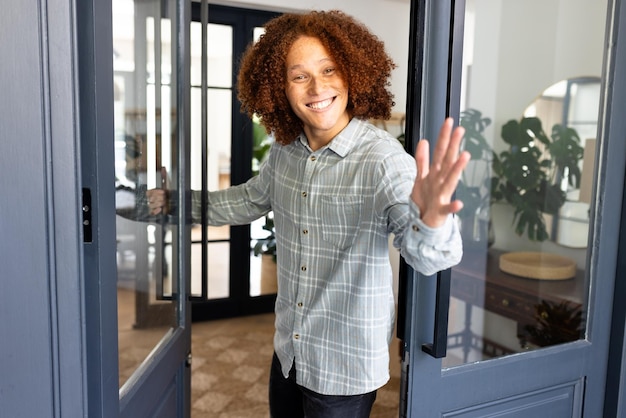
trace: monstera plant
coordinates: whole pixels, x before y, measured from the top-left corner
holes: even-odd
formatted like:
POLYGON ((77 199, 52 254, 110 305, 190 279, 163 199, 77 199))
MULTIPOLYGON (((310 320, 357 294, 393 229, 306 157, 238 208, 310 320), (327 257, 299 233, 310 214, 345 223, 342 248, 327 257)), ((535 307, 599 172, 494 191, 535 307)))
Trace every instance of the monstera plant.
POLYGON ((519 120, 510 120, 502 126, 501 137, 507 148, 497 155, 484 136, 484 130, 491 124, 491 120, 476 109, 467 109, 460 114, 460 125, 465 128, 463 148, 470 153, 471 159, 460 180, 456 196, 464 202, 464 207, 458 215, 469 242, 487 237, 486 226, 489 222, 489 206, 496 202, 506 202, 514 207, 514 230, 519 235, 526 234, 530 240, 543 241, 549 238, 544 215, 556 215, 566 199, 565 190, 568 185, 576 188, 580 186, 581 171, 579 165, 583 152, 577 132, 572 128, 557 124, 553 126, 550 137, 545 133, 540 119, 536 117, 524 117, 519 120))
POLYGON ((564 188, 569 185, 579 189, 581 173, 578 165, 583 153, 578 134, 574 129, 558 124, 553 126, 550 137, 544 131, 540 119, 533 117, 524 117, 520 120, 510 120, 502 127, 501 136, 504 142, 508 145, 508 149, 501 152, 493 161, 493 172, 498 180, 492 191, 495 201, 504 201, 514 206, 514 218, 515 232, 519 235, 526 233, 530 240, 544 241, 549 237, 543 214, 556 215, 566 199, 564 188))
POLYGON ((493 201, 492 190, 497 184, 497 179, 492 176, 492 164, 497 158, 492 148, 484 136, 484 131, 491 123, 491 119, 483 116, 481 112, 475 109, 468 109, 461 112, 459 122, 465 129, 465 133, 462 146, 464 150, 469 152, 471 158, 459 181, 456 192, 457 197, 464 202, 463 209, 457 214, 461 221, 462 234, 467 245, 477 243, 481 245, 486 240, 490 245, 494 240, 491 228, 490 215, 490 205, 493 201))

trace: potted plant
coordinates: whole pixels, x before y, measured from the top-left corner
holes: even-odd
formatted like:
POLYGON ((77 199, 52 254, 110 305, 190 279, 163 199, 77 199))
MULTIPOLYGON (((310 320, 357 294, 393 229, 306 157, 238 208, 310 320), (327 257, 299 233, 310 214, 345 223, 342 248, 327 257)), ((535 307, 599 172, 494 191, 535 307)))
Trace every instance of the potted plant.
POLYGON ((482 134, 492 121, 473 108, 461 112, 460 123, 465 129, 463 148, 470 153, 471 159, 459 182, 456 195, 464 202, 464 207, 459 216, 465 241, 470 244, 484 242, 486 237, 489 245, 494 239, 490 232, 489 206, 494 202, 506 202, 514 207, 514 230, 520 237, 525 232, 530 240, 545 241, 549 236, 543 214, 556 215, 566 200, 565 190, 568 186, 579 187, 581 174, 578 164, 584 153, 577 133, 574 129, 558 124, 554 125, 550 137, 544 131, 540 119, 536 117, 524 117, 519 120, 510 120, 502 127, 501 136, 508 148, 497 155, 482 134))
POLYGON ((261 256, 261 294, 269 294, 277 292, 277 282, 276 245, 276 240, 274 228, 274 220, 271 212, 265 216, 265 223, 262 228, 270 233, 266 237, 257 239, 253 248, 254 256, 261 256))
POLYGON ((492 200, 492 190, 497 183, 497 179, 492 176, 492 164, 497 158, 492 148, 484 137, 483 132, 491 123, 491 119, 484 117, 481 112, 475 109, 468 109, 461 112, 459 123, 465 130, 462 148, 470 153, 471 158, 459 181, 456 193, 458 198, 464 202, 464 207, 458 214, 461 224, 461 229, 464 240, 470 247, 474 245, 483 246, 493 244, 495 238, 491 224, 490 207, 492 200))
POLYGON ((581 308, 577 306, 573 306, 569 301, 563 301, 559 303, 543 300, 535 306, 535 315, 536 323, 532 325, 526 325, 524 329, 528 335, 522 336, 523 340, 527 340, 532 343, 540 347, 544 347, 568 342, 575 341, 582 337, 584 332, 584 322, 581 308))
POLYGON ((260 124, 258 120, 254 119, 253 122, 253 144, 252 167, 252 171, 253 175, 258 175, 260 164, 267 158, 272 142, 272 137, 267 134, 264 127, 260 124))
MULTIPOLYGON (((262 228, 269 233, 265 238, 257 239, 253 248, 254 256, 261 256, 261 293, 266 294, 277 293, 276 241, 273 214, 271 212, 265 216, 265 222, 262 228)), ((252 165, 253 175, 258 175, 260 165, 267 157, 272 143, 272 139, 261 125, 258 120, 253 120, 253 156, 252 165)))
POLYGON ((270 233, 264 238, 258 239, 256 243, 253 248, 254 254, 256 256, 263 255, 267 255, 271 258, 274 263, 276 262, 276 241, 274 227, 274 221, 271 213, 265 216, 265 223, 262 228, 270 233))
POLYGON ((577 188, 580 186, 581 171, 578 164, 582 157, 583 152, 577 132, 573 129, 558 124, 554 125, 550 138, 544 133, 540 119, 533 117, 523 117, 520 121, 510 120, 502 127, 501 136, 504 142, 509 145, 508 149, 503 151, 493 161, 493 168, 497 182, 492 189, 494 201, 505 201, 514 207, 514 218, 515 232, 520 236, 525 232, 530 240, 544 241, 549 237, 543 214, 557 215, 566 198, 565 189, 568 184, 577 188))

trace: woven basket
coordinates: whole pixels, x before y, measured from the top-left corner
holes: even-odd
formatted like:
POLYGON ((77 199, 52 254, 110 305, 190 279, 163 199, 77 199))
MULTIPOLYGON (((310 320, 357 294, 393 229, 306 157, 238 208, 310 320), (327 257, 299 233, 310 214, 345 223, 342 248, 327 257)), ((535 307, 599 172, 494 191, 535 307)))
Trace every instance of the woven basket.
POLYGON ((567 257, 555 254, 542 252, 510 252, 501 255, 499 259, 499 266, 502 271, 514 275, 527 278, 543 280, 566 280, 574 277, 576 273, 576 265, 575 261, 567 257))

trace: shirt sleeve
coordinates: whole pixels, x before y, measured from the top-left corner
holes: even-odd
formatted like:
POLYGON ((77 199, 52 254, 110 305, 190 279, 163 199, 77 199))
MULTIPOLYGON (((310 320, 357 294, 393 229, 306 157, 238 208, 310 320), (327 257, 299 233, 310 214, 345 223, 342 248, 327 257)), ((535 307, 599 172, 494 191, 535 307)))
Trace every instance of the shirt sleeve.
POLYGON ((421 219, 420 210, 410 197, 415 179, 416 171, 414 158, 404 152, 394 154, 381 163, 380 194, 387 219, 389 232, 394 234, 394 246, 400 249, 400 253, 411 267, 423 274, 430 275, 458 264, 461 260, 463 253, 462 241, 458 225, 453 215, 449 215, 444 224, 436 228, 429 227, 421 219))
MULTIPOLYGON (((208 192, 206 212, 208 224, 213 226, 230 225, 243 225, 248 224, 266 214, 271 210, 270 194, 269 190, 272 177, 271 169, 265 162, 261 168, 259 175, 252 177, 245 183, 222 190, 208 192)), ((191 196, 192 221, 200 224, 202 209, 202 191, 192 191, 191 196)))
POLYGON ((462 241, 457 223, 453 215, 449 215, 444 224, 436 228, 429 227, 421 220, 419 207, 409 198, 409 220, 400 245, 401 253, 409 265, 422 274, 431 275, 454 266, 460 262, 463 254, 462 241))

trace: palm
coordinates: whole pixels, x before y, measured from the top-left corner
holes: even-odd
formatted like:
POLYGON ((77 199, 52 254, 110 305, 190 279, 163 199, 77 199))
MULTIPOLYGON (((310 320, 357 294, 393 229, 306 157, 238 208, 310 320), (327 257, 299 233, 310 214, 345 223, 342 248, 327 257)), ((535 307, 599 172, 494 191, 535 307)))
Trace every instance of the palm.
POLYGON ((465 151, 459 153, 461 141, 465 130, 461 127, 453 128, 453 118, 447 118, 441 128, 434 152, 432 164, 430 164, 428 141, 424 140, 419 141, 415 155, 417 167, 417 175, 411 197, 420 210, 421 217, 425 224, 431 227, 441 226, 449 215, 457 212, 462 209, 463 203, 459 200, 452 200, 452 196, 456 188, 460 176, 471 156, 465 151))

